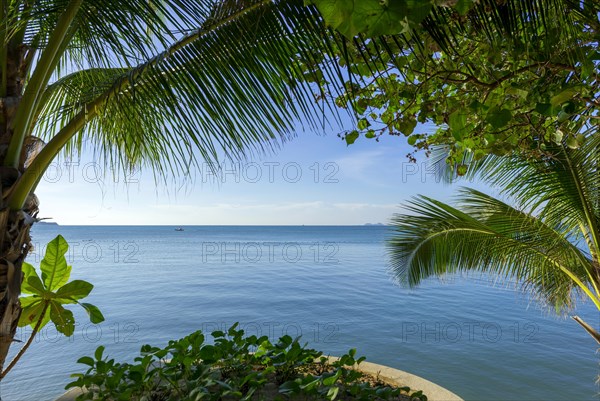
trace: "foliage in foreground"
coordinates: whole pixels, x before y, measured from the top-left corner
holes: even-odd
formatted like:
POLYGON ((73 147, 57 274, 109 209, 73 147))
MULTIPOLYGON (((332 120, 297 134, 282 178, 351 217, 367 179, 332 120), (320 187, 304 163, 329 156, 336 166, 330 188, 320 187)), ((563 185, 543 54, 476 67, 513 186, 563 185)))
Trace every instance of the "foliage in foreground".
POLYGON ((327 22, 351 39, 336 49, 338 63, 349 71, 345 94, 331 93, 339 106, 354 110, 360 116, 356 129, 345 133, 344 138, 349 145, 361 137, 375 139, 387 134, 406 136, 409 145, 428 154, 437 144, 449 147, 448 162, 458 168, 459 175, 466 172, 466 157, 481 158, 488 154, 506 155, 516 150, 536 158, 547 156, 546 142, 566 140, 570 147, 579 147, 585 133, 597 131, 600 81, 598 44, 600 39, 597 2, 530 0, 482 1, 458 1, 380 2, 373 0, 353 1, 310 0, 318 6, 327 22), (420 129, 418 123, 436 128, 420 129))
MULTIPOLYGON (((560 145, 548 141, 549 156, 534 160, 518 153, 510 157, 489 157, 473 165, 472 172, 493 187, 501 189, 501 194, 510 198, 510 204, 473 189, 463 189, 456 207, 422 196, 415 199, 406 206, 407 213, 396 215, 393 221, 395 232, 388 242, 393 269, 399 280, 411 286, 418 285, 424 278, 459 272, 470 272, 491 274, 502 280, 515 281, 527 291, 558 311, 571 309, 576 299, 584 295, 600 310, 600 175, 600 135, 589 135, 580 148, 571 149, 565 139, 560 145)), ((575 318, 600 344, 600 334, 576 317, 575 318)))
POLYGON ((238 400, 260 399, 271 391, 281 400, 300 395, 317 400, 351 399, 356 400, 396 400, 413 399, 426 401, 427 397, 419 391, 408 396, 411 391, 409 387, 393 388, 377 380, 373 385, 363 379, 363 374, 351 368, 356 364, 360 364, 365 358, 355 358, 356 350, 352 349, 336 361, 328 362, 321 352, 301 346, 298 340, 285 335, 274 344, 267 337, 245 336, 243 330, 237 330, 237 323, 226 332, 216 331, 211 333, 215 344, 206 343, 206 337, 201 331, 197 331, 179 340, 170 341, 164 349, 147 345, 141 347, 140 356, 135 358, 133 364, 116 362, 104 357, 104 347, 98 347, 93 357, 86 356, 79 359, 79 363, 89 366, 86 372, 71 375, 76 379, 65 388, 84 387, 89 391, 79 396, 78 400, 238 400))
POLYGON ((75 329, 75 319, 71 310, 65 308, 64 305, 78 304, 86 311, 92 323, 97 324, 103 322, 104 318, 98 307, 90 303, 82 302, 92 291, 93 285, 83 280, 75 280, 69 281, 72 267, 68 264, 65 256, 68 250, 68 242, 60 234, 47 244, 45 255, 40 264, 41 277, 37 272, 35 267, 28 263, 23 262, 23 275, 22 292, 28 295, 19 299, 23 309, 18 323, 18 327, 30 326, 32 330, 29 338, 10 363, 0 374, 0 378, 4 377, 17 363, 29 347, 38 332, 51 321, 58 332, 68 337, 72 335, 75 329))
POLYGON ((204 161, 215 171, 223 160, 243 160, 257 154, 269 153, 293 135, 297 124, 321 130, 324 110, 313 103, 306 77, 323 76, 333 82, 344 81, 338 70, 326 66, 306 71, 299 59, 327 55, 334 37, 321 21, 316 9, 304 6, 302 0, 169 0, 159 1, 137 0, 11 0, 0 3, 0 150, 0 237, 0 371, 11 347, 21 313, 18 297, 21 285, 21 265, 31 247, 29 229, 37 219, 39 202, 34 193, 46 169, 61 154, 69 158, 84 150, 92 150, 97 160, 113 172, 115 178, 141 168, 150 168, 158 182, 168 183, 168 177, 189 179, 204 161))

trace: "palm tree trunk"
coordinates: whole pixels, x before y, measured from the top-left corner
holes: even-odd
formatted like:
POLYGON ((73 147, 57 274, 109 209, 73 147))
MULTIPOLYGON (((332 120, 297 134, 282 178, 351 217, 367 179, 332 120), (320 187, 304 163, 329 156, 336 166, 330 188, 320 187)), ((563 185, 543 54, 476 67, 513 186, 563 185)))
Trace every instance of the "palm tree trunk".
MULTIPOLYGON (((8 167, 0 167, 0 181, 2 194, 0 204, 0 373, 3 369, 8 352, 16 334, 17 326, 21 313, 19 298, 22 280, 22 263, 32 247, 29 233, 38 211, 38 203, 35 195, 30 195, 25 206, 22 210, 14 211, 7 207, 6 201, 11 189, 21 172, 14 168, 8 167)), ((30 50, 18 43, 9 42, 0 58, 0 72, 2 76, 2 81, 0 99, 0 158, 2 162, 6 159, 8 146, 12 137, 12 126, 17 107, 21 102, 23 86, 29 63, 26 53, 30 50)))
POLYGON ((22 279, 22 263, 32 247, 29 232, 37 214, 37 199, 32 195, 30 204, 25 210, 15 211, 5 208, 0 211, 0 372, 2 371, 11 345, 16 334, 17 326, 21 313, 19 298, 22 279))

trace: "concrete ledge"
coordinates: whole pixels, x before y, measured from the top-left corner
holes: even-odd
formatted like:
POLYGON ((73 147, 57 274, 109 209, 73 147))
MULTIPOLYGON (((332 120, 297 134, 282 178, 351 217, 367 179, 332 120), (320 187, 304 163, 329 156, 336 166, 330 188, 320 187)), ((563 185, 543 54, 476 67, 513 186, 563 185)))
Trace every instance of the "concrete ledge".
POLYGON ((84 391, 80 388, 71 388, 64 394, 55 400, 56 401, 75 401, 76 397, 84 393, 84 391))
POLYGON ((359 370, 363 372, 379 378, 388 383, 395 386, 406 386, 410 387, 412 391, 417 391, 421 390, 427 397, 429 401, 464 401, 462 398, 450 391, 432 382, 407 372, 381 365, 364 361, 359 366, 359 370))
MULTIPOLYGON (((450 391, 432 382, 407 372, 381 365, 364 361, 358 366, 359 370, 367 374, 377 377, 391 385, 400 387, 405 386, 410 387, 413 392, 421 390, 427 397, 429 401, 464 401, 462 398, 450 391)), ((72 388, 54 401, 75 401, 76 397, 84 392, 81 388, 72 388)), ((331 362, 340 358, 334 357, 328 357, 331 362)))

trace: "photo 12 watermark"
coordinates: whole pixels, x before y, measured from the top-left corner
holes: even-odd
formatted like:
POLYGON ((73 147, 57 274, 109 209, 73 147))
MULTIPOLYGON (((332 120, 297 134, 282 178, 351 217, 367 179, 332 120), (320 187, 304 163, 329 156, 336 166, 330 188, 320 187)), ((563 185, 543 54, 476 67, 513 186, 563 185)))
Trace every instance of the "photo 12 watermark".
POLYGON ((338 172, 339 174, 339 165, 334 162, 325 162, 323 163, 315 162, 309 165, 304 165, 297 162, 291 161, 289 162, 237 162, 203 163, 200 169, 200 181, 203 183, 257 183, 261 182, 266 183, 271 183, 282 182, 292 184, 302 181, 311 182, 317 184, 335 184, 339 183, 338 172))
MULTIPOLYGON (((66 259, 69 264, 80 262, 91 263, 134 264, 139 263, 140 247, 138 243, 132 240, 124 241, 104 241, 86 240, 84 241, 69 241, 69 248, 65 256, 66 259)), ((33 242, 33 250, 29 253, 27 261, 34 264, 39 263, 44 256, 46 251, 46 244, 43 245, 38 242, 33 242)))
POLYGON ((202 263, 237 264, 243 263, 247 264, 270 263, 291 263, 308 262, 316 264, 335 264, 339 263, 337 256, 339 252, 339 244, 332 242, 314 242, 310 243, 288 242, 202 242, 200 245, 201 259, 202 263))
MULTIPOLYGON (((74 321, 75 329, 72 335, 68 337, 58 331, 54 324, 49 324, 41 328, 33 339, 33 343, 50 343, 52 344, 60 342, 67 343, 82 342, 89 343, 138 343, 140 340, 140 332, 143 325, 138 322, 129 321, 94 324, 89 322, 82 322, 74 321)), ((18 328, 15 338, 17 341, 26 342, 29 338, 32 332, 32 328, 28 326, 18 328)))
POLYGON ((494 322, 475 321, 455 322, 413 322, 402 322, 400 326, 400 337, 402 342, 407 343, 452 343, 465 342, 472 343, 476 342, 493 343, 497 343, 501 341, 510 341, 516 343, 538 343, 539 327, 537 323, 529 322, 515 322, 507 324, 502 324, 494 322))
POLYGON ((440 166, 433 165, 432 163, 426 161, 418 163, 406 161, 401 163, 400 173, 401 181, 403 184, 420 182, 418 183, 433 183, 438 184, 447 181, 456 182, 471 183, 474 181, 473 177, 458 176, 447 171, 442 171, 440 166))
MULTIPOLYGON (((340 182, 339 174, 340 168, 336 162, 321 162, 301 163, 293 161, 285 162, 266 161, 262 162, 243 162, 224 161, 220 162, 205 162, 201 164, 196 172, 196 182, 206 184, 245 183, 284 183, 293 184, 301 182, 307 182, 317 184, 336 184, 340 182)), ((66 161, 51 163, 42 176, 42 182, 54 184, 60 182, 74 183, 80 180, 87 183, 96 184, 111 180, 115 183, 136 184, 141 181, 141 170, 137 169, 123 170, 96 162, 89 162, 66 161)))
MULTIPOLYGON (((119 322, 106 322, 98 324, 87 322, 80 323, 76 321, 74 334, 68 337, 60 333, 53 324, 46 325, 38 331, 32 343, 47 343, 52 344, 59 343, 78 343, 119 344, 126 343, 135 344, 146 340, 143 323, 131 321, 119 322)), ((271 341, 275 341, 283 336, 288 335, 293 338, 301 338, 304 342, 332 344, 339 341, 340 325, 335 322, 318 322, 306 323, 283 321, 252 321, 248 322, 239 322, 236 329, 244 331, 245 336, 267 337, 271 341)), ((195 329, 189 331, 200 330, 207 336, 216 331, 221 331, 226 333, 233 323, 224 321, 208 321, 198 323, 195 329)), ((31 335, 33 329, 29 326, 18 328, 15 339, 20 342, 26 342, 31 335)))
POLYGON ((109 178, 115 183, 136 184, 140 182, 141 174, 141 170, 137 169, 121 170, 111 166, 107 167, 103 164, 96 162, 90 162, 82 163, 74 161, 67 161, 63 162, 52 162, 45 171, 42 177, 42 182, 54 184, 52 183, 64 182, 73 183, 80 180, 92 184, 103 183, 109 178))

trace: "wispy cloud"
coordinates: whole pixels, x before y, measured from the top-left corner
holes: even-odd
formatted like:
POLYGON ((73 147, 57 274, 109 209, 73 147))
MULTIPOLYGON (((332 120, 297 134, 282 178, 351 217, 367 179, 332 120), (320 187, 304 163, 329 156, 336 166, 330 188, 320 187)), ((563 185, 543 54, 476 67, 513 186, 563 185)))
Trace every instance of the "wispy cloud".
POLYGON ((310 201, 312 202, 251 204, 227 203, 219 203, 207 205, 172 205, 164 204, 151 206, 153 210, 160 211, 157 215, 170 217, 170 222, 164 221, 160 224, 186 224, 183 218, 208 224, 279 224, 283 225, 320 224, 362 224, 370 222, 386 222, 392 214, 398 210, 396 204, 344 203, 328 203, 320 201, 310 201))

